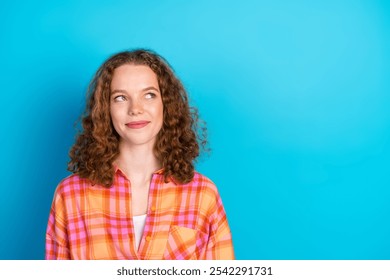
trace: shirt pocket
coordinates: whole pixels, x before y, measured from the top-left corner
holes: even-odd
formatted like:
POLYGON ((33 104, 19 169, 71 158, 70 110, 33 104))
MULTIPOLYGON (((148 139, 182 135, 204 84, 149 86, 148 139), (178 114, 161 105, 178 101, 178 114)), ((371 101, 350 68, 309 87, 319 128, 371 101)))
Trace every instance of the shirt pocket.
POLYGON ((168 260, 197 260, 196 253, 196 244, 197 230, 185 227, 175 225, 170 227, 167 243, 167 247, 164 253, 163 259, 168 260))

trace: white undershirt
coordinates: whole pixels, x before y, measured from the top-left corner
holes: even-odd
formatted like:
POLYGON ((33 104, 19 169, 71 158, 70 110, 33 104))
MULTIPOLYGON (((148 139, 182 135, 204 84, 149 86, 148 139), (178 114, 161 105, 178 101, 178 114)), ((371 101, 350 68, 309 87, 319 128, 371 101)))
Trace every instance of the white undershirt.
POLYGON ((135 236, 136 245, 137 251, 143 234, 143 233, 147 215, 145 213, 144 215, 134 216, 133 217, 134 230, 135 236))

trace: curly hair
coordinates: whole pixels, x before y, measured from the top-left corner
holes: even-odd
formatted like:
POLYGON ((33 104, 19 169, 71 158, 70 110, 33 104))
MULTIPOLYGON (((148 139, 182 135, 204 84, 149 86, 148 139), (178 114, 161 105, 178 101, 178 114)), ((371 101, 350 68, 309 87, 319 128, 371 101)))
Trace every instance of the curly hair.
POLYGON ((200 148, 204 148, 207 143, 207 130, 204 122, 200 122, 197 108, 190 107, 187 93, 182 84, 168 63, 164 58, 152 51, 143 49, 117 53, 106 60, 94 75, 87 92, 87 104, 81 120, 82 130, 78 135, 75 143, 71 149, 69 155, 71 160, 68 164, 68 170, 90 180, 94 184, 98 184, 108 187, 112 185, 114 176, 113 162, 119 154, 119 137, 112 124, 110 113, 110 87, 115 69, 124 64, 143 65, 150 67, 156 74, 161 93, 163 105, 163 125, 157 136, 154 148, 154 154, 161 163, 165 182, 172 178, 174 182, 187 183, 193 179, 194 173, 194 160, 199 156, 200 148))

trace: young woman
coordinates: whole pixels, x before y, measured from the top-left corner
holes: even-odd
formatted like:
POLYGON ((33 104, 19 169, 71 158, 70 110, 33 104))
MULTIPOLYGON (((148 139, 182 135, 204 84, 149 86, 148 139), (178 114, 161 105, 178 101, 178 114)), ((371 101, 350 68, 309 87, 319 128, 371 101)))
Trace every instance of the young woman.
POLYGON ((111 57, 100 67, 91 83, 86 111, 82 120, 83 130, 70 152, 70 162, 68 168, 73 174, 61 181, 56 190, 51 208, 46 235, 46 259, 234 259, 231 234, 221 199, 215 186, 209 179, 195 171, 193 162, 199 154, 199 145, 207 141, 198 134, 198 116, 196 111, 191 111, 186 92, 167 62, 156 53, 140 49, 119 53, 111 57))

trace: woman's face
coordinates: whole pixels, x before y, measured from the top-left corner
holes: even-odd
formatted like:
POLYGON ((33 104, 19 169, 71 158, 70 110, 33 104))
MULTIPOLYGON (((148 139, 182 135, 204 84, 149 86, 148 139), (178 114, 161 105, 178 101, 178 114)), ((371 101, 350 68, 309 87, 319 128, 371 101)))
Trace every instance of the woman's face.
POLYGON ((149 145, 153 147, 156 140, 156 137, 162 126, 163 120, 163 104, 156 74, 148 66, 140 65, 135 65, 125 64, 115 69, 111 83, 110 112, 113 125, 120 137, 120 141, 130 145, 149 145))

